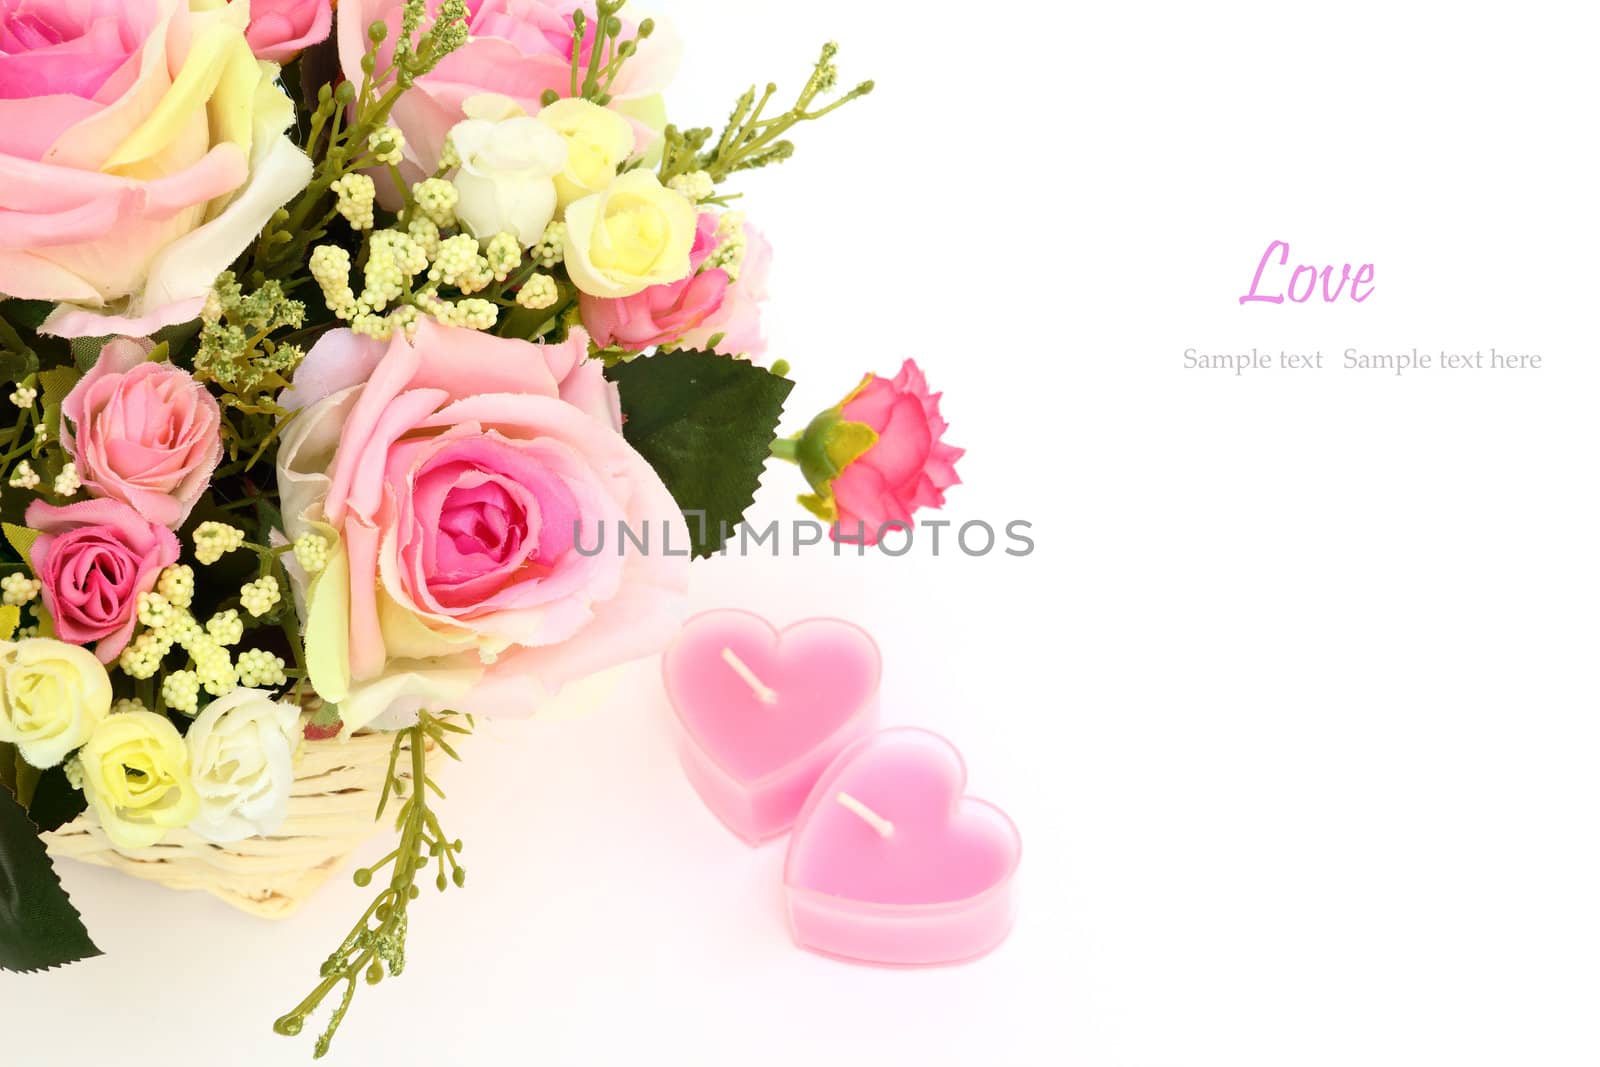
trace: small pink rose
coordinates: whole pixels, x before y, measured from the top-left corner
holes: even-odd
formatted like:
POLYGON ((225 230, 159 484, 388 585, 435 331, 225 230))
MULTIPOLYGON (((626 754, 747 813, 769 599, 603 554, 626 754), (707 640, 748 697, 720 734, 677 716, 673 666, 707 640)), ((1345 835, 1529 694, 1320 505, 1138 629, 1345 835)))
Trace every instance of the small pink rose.
MULTIPOLYGON (((822 497, 801 500, 833 520, 831 535, 835 541, 872 545, 888 530, 911 524, 913 513, 920 507, 942 507, 945 489, 960 482, 954 464, 965 452, 942 441, 947 425, 939 413, 940 394, 930 394, 923 373, 912 360, 907 360, 893 380, 869 374, 840 407, 823 413, 806 432, 828 437, 851 424, 866 425, 876 436, 862 452, 843 461, 843 468, 818 487, 822 497)), ((825 439, 809 450, 813 455, 831 452, 825 439)))
POLYGON ((250 0, 251 18, 246 33, 247 41, 258 58, 282 64, 304 49, 327 39, 332 23, 332 8, 330 0, 250 0))
POLYGON ((719 306, 698 325, 684 334, 679 343, 685 347, 713 351, 725 355, 758 358, 767 351, 762 329, 761 306, 768 297, 767 284, 772 255, 771 245, 757 228, 747 223, 743 227, 746 245, 737 278, 730 283, 719 306), (711 338, 720 334, 720 338, 714 346, 710 344, 711 338))
POLYGON ((148 362, 149 343, 118 338, 105 346, 94 366, 62 402, 61 443, 77 465, 79 479, 94 495, 124 502, 149 521, 174 528, 181 524, 204 491, 222 455, 219 405, 207 390, 183 370, 168 363, 148 362))
POLYGON ((126 646, 134 628, 139 594, 153 590, 162 569, 178 561, 179 543, 171 530, 146 520, 121 501, 93 499, 59 507, 37 499, 26 509, 26 525, 40 534, 30 549, 30 564, 42 584, 42 596, 59 638, 79 646, 97 642, 94 652, 101 663, 110 663, 126 646))
POLYGON ((602 298, 579 293, 583 322, 601 347, 616 345, 632 352, 677 341, 713 316, 721 307, 730 283, 726 271, 719 269, 702 270, 703 264, 717 246, 717 217, 713 212, 700 215, 690 256, 690 273, 674 282, 652 286, 630 297, 602 298))

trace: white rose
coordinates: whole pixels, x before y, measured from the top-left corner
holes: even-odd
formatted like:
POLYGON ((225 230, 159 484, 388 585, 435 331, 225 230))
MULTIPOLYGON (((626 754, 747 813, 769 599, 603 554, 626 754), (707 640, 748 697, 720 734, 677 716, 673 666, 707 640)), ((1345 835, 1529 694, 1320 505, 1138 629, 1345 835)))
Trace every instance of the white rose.
POLYGON ((567 163, 566 140, 551 127, 525 114, 509 99, 492 93, 469 97, 462 108, 469 117, 453 127, 449 136, 462 164, 452 180, 460 196, 455 213, 473 234, 483 240, 505 231, 514 234, 525 248, 538 243, 558 207, 555 180, 567 163))
POLYGON ((50 769, 87 741, 97 725, 110 712, 112 689, 105 667, 86 649, 49 638, 34 638, 15 643, 0 641, 0 742, 14 743, 25 761, 38 769, 50 769))
POLYGON ((287 816, 288 797, 294 778, 293 753, 299 734, 299 707, 274 699, 271 693, 241 687, 209 704, 190 727, 185 739, 189 755, 191 781, 199 798, 199 810, 188 829, 213 843, 224 844, 277 831, 287 816))

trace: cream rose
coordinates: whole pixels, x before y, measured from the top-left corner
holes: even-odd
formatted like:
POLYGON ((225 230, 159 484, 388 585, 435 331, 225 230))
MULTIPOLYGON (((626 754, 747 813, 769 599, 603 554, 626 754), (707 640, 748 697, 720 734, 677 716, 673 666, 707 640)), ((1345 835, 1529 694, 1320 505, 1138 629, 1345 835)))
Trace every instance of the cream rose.
POLYGON ((0 741, 15 744, 24 760, 39 770, 58 765, 70 752, 85 743, 109 711, 113 692, 105 668, 89 650, 53 639, 34 638, 15 643, 0 641, 0 741))
POLYGON ((589 296, 618 298, 633 295, 649 287, 676 281, 689 274, 691 250, 697 227, 697 210, 687 198, 663 186, 653 173, 637 169, 617 177, 604 191, 573 202, 566 210, 565 263, 574 285, 589 296))
POLYGON ((104 831, 114 844, 123 848, 145 848, 158 842, 168 829, 186 826, 199 811, 198 796, 190 779, 188 753, 182 736, 166 717, 149 711, 129 711, 106 716, 98 725, 80 752, 84 792, 104 831))
POLYGON ((211 702, 192 724, 186 737, 191 778, 199 798, 199 812, 188 828, 208 841, 221 844, 273 833, 281 827, 287 815, 288 798, 294 778, 293 753, 300 734, 298 706, 275 700, 272 694, 256 689, 239 688, 211 702))
POLYGON ((60 303, 41 331, 66 336, 147 335, 162 326, 195 318, 216 277, 254 240, 271 214, 306 186, 313 165, 284 133, 295 123, 294 105, 278 83, 279 68, 256 60, 246 39, 249 4, 205 0, 52 0, 48 3, 0 4, 0 175, 5 223, 0 229, 0 294, 60 303))
POLYGON ((635 145, 634 130, 627 120, 615 112, 583 99, 571 98, 556 101, 539 111, 537 119, 556 131, 567 143, 566 167, 554 178, 559 208, 563 210, 574 201, 606 189, 616 177, 617 169, 632 155, 635 145))
POLYGON ((525 248, 539 242, 557 207, 555 179, 567 162, 566 141, 550 127, 525 114, 511 99, 490 93, 470 98, 463 106, 469 118, 457 124, 449 135, 462 164, 452 180, 460 196, 455 213, 474 235, 484 240, 501 232, 513 233, 525 248))

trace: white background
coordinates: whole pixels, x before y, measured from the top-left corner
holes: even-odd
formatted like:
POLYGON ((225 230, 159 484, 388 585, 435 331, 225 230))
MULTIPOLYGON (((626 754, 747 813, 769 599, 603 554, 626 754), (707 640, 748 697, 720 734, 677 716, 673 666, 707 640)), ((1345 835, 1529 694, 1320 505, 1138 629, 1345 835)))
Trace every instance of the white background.
MULTIPOLYGON (((1336 5, 931 4, 678 0, 669 7, 690 45, 673 112, 684 121, 718 122, 747 82, 797 84, 820 40, 839 38, 845 81, 875 76, 878 93, 800 135, 796 160, 747 182, 749 211, 776 243, 772 351, 796 364, 791 428, 857 380, 914 355, 946 395, 951 440, 970 448, 944 519, 1034 522, 1032 557, 726 559, 698 565, 698 606, 745 605, 782 622, 832 612, 869 626, 885 650, 884 718, 940 729, 967 755, 974 790, 1012 812, 1025 835, 1020 925, 997 954, 966 968, 902 973, 809 957, 789 945, 781 916, 781 845, 749 851, 702 810, 675 764, 653 662, 632 670, 604 708, 581 720, 494 724, 472 743, 442 818, 468 842, 469 888, 416 906, 406 975, 361 994, 334 1048, 338 1062, 600 1065, 1247 1067, 1580 1064, 1600 1063, 1600 867, 1596 847, 1597 434, 1594 30, 1578 6, 1336 5), (1538 372, 1184 371, 1183 349, 1391 349, 1538 351, 1538 372), (1291 242, 1293 262, 1376 264, 1376 294, 1363 305, 1238 306, 1262 250, 1275 237, 1291 242)), ((7 1053, 19 1062, 302 1063, 310 1045, 270 1035, 269 1021, 297 1000, 368 897, 341 875, 296 919, 265 925, 212 902, 66 864, 63 876, 107 957, 44 977, 0 978, 7 1053)), ((790 517, 800 481, 788 470, 770 473, 758 515, 790 517)))

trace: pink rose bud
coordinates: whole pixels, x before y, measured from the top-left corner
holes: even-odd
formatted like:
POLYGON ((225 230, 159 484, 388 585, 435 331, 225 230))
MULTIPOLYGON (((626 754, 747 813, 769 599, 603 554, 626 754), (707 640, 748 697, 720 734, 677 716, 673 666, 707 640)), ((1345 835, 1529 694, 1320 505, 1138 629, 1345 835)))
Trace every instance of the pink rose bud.
POLYGON ((251 0, 251 18, 245 35, 254 54, 261 59, 283 63, 302 50, 327 39, 332 23, 332 6, 330 0, 251 0))
POLYGON ((913 360, 907 360, 893 380, 869 374, 845 400, 817 416, 794 445, 794 456, 816 493, 799 498, 802 504, 832 525, 831 535, 835 541, 872 545, 890 529, 910 526, 914 512, 921 507, 942 507, 945 489, 960 482, 954 465, 965 452, 942 441, 947 425, 938 412, 940 394, 930 394, 924 376, 913 360))
POLYGON ((76 464, 80 482, 96 496, 122 501, 152 523, 174 528, 182 523, 205 490, 222 454, 219 405, 209 392, 182 369, 165 362, 148 362, 149 343, 120 339, 107 343, 93 368, 77 383, 62 403, 61 443, 76 464))
POLYGON ((25 515, 27 526, 41 534, 30 547, 30 564, 42 584, 42 596, 59 638, 79 646, 97 642, 94 652, 101 663, 110 663, 126 646, 134 629, 139 595, 153 589, 162 570, 179 559, 179 543, 171 530, 142 518, 130 506, 115 500, 93 499, 59 507, 37 499, 30 504, 25 515))

